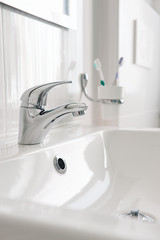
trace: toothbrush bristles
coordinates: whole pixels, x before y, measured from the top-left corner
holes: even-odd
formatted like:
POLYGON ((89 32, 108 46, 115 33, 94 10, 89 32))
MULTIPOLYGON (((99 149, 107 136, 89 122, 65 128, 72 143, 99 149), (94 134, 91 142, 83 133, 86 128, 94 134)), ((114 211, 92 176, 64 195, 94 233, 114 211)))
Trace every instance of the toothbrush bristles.
POLYGON ((96 59, 95 59, 93 63, 94 63, 94 65, 95 69, 99 72, 100 82, 101 85, 105 86, 104 78, 103 74, 100 60, 98 58, 96 59))
POLYGON ((123 58, 122 56, 119 60, 119 66, 122 66, 123 62, 123 58))

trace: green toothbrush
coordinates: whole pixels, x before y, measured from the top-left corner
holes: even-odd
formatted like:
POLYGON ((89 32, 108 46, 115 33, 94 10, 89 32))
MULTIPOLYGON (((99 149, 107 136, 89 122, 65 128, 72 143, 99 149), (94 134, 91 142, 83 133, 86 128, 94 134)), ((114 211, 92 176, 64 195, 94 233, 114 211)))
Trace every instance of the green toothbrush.
POLYGON ((104 78, 103 74, 100 60, 98 58, 94 60, 94 65, 95 69, 99 72, 100 80, 100 84, 103 86, 105 86, 104 78))

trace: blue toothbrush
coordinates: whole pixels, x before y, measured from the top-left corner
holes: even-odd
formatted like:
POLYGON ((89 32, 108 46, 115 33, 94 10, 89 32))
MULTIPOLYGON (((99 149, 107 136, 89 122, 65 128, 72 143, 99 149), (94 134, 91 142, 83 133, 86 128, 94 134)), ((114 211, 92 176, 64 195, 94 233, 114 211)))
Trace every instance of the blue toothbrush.
POLYGON ((113 82, 113 85, 117 86, 118 84, 119 72, 119 68, 123 65, 124 61, 124 59, 122 56, 119 60, 118 64, 118 68, 115 78, 113 82))

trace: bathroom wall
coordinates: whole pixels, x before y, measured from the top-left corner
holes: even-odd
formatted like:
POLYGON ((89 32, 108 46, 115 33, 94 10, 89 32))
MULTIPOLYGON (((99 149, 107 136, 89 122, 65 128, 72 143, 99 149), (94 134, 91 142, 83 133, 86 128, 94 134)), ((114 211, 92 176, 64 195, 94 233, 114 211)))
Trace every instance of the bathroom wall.
MULTIPOLYGON (((89 95, 93 98, 97 99, 97 95, 98 91, 97 90, 100 83, 99 79, 99 75, 93 66, 93 62, 96 58, 100 58, 106 82, 114 77, 117 68, 118 48, 118 0, 110 0, 108 1, 104 0, 98 1, 100 0, 88 0, 84 1, 83 14, 83 23, 84 21, 83 29, 84 33, 83 38, 84 59, 83 60, 85 72, 89 73, 89 80, 87 88, 89 95)), ((92 120, 94 125, 108 125, 108 122, 102 120, 101 109, 101 103, 91 102, 92 112, 92 120)))
MULTIPOLYGON (((38 84, 61 80, 72 80, 73 83, 53 90, 49 96, 48 108, 71 101, 79 101, 86 102, 89 107, 85 117, 74 119, 68 117, 65 121, 77 124, 109 125, 106 120, 102 120, 100 104, 90 102, 85 98, 81 92, 80 81, 80 72, 86 72, 89 74, 88 93, 93 97, 97 97, 98 74, 93 67, 93 61, 97 56, 101 59, 105 77, 109 81, 113 81, 117 68, 117 63, 120 56, 124 56, 124 65, 120 70, 120 85, 124 86, 125 90, 125 102, 121 109, 119 119, 119 126, 124 127, 159 127, 160 97, 160 80, 159 82, 160 70, 159 66, 160 58, 160 19, 159 15, 148 3, 143 0, 78 0, 78 22, 76 31, 63 28, 53 24, 50 24, 7 7, 0 5, 0 82, 1 86, 0 91, 0 146, 4 144, 17 143, 20 99, 21 94, 28 88, 38 84), (134 50, 134 20, 139 19, 150 27, 153 32, 153 53, 154 55, 152 68, 148 69, 135 65, 133 60, 134 50)), ((148 2, 151 4, 157 0, 148 2)))
POLYGON ((119 3, 119 56, 123 56, 125 60, 124 66, 120 70, 120 84, 125 87, 125 104, 121 107, 120 120, 120 126, 131 127, 159 127, 160 96, 159 92, 160 90, 160 70, 159 66, 160 58, 160 15, 148 4, 144 1, 134 0, 120 0, 119 3), (135 23, 136 19, 146 27, 148 32, 149 30, 149 35, 145 35, 148 33, 144 32, 145 29, 141 29, 142 33, 141 42, 143 42, 138 45, 142 45, 141 46, 138 51, 140 55, 145 58, 146 57, 151 59, 151 66, 147 67, 143 65, 139 65, 135 64, 135 45, 137 44, 135 38, 136 34, 135 23), (147 40, 143 37, 149 38, 151 34, 151 40, 147 40))
POLYGON ((152 3, 156 0, 143 0, 151 6, 154 4, 152 3))
POLYGON ((160 13, 160 1, 158 0, 145 0, 151 7, 159 13, 160 13))
POLYGON ((152 0, 152 2, 151 6, 160 14, 160 1, 158 0, 152 0))
MULTIPOLYGON (((150 5, 152 1, 136 0, 114 0, 110 1, 102 0, 94 0, 92 3, 92 8, 88 10, 88 11, 93 13, 92 40, 93 50, 91 58, 92 64, 88 70, 92 69, 92 79, 90 80, 95 87, 92 93, 97 98, 97 86, 99 85, 97 72, 93 68, 93 60, 98 56, 101 60, 106 82, 110 82, 114 80, 118 65, 118 60, 120 57, 124 57, 124 66, 119 70, 120 75, 119 79, 120 85, 125 88, 124 104, 120 108, 119 119, 116 123, 121 127, 143 128, 150 127, 159 127, 160 97, 159 90, 160 92, 160 80, 159 82, 160 70, 159 66, 160 58, 160 16, 150 5), (138 20, 146 25, 152 31, 152 44, 151 42, 152 50, 152 65, 150 69, 136 64, 134 59, 135 51, 135 29, 134 24, 135 20, 138 20)), ((102 120, 101 115, 100 104, 93 104, 95 114, 93 119, 94 124, 105 125, 111 125, 115 124, 114 122, 106 120, 102 120)))
MULTIPOLYGON (((21 94, 27 89, 36 85, 56 81, 65 81, 70 80, 74 83, 52 89, 49 95, 48 105, 47 108, 52 108, 58 105, 70 102, 81 101, 80 73, 83 72, 83 66, 82 39, 83 35, 82 28, 82 1, 77 1, 78 16, 77 17, 77 30, 75 31, 54 25, 18 11, 4 5, 0 5, 0 86, 0 110, 1 114, 0 121, 0 145, 17 142, 19 116, 20 98, 21 94)), ((88 115, 80 118, 75 118, 74 122, 89 122, 90 110, 88 115)), ((66 120, 73 122, 72 117, 68 117, 66 120)))

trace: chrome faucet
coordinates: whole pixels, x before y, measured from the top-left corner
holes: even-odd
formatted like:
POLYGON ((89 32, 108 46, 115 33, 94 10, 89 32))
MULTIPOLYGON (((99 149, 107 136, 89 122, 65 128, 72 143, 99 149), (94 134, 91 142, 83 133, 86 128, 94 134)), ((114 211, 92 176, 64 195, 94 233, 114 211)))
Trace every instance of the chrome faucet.
POLYGON ((55 122, 59 121, 63 117, 71 113, 73 116, 79 116, 84 115, 87 108, 86 104, 82 103, 70 103, 63 105, 57 107, 50 110, 45 110, 47 99, 47 95, 50 89, 57 86, 64 84, 73 83, 70 81, 63 81, 59 82, 54 82, 33 87, 27 90, 22 94, 21 99, 22 103, 20 109, 19 129, 19 133, 18 140, 19 144, 37 144, 41 143, 48 132, 55 122))

